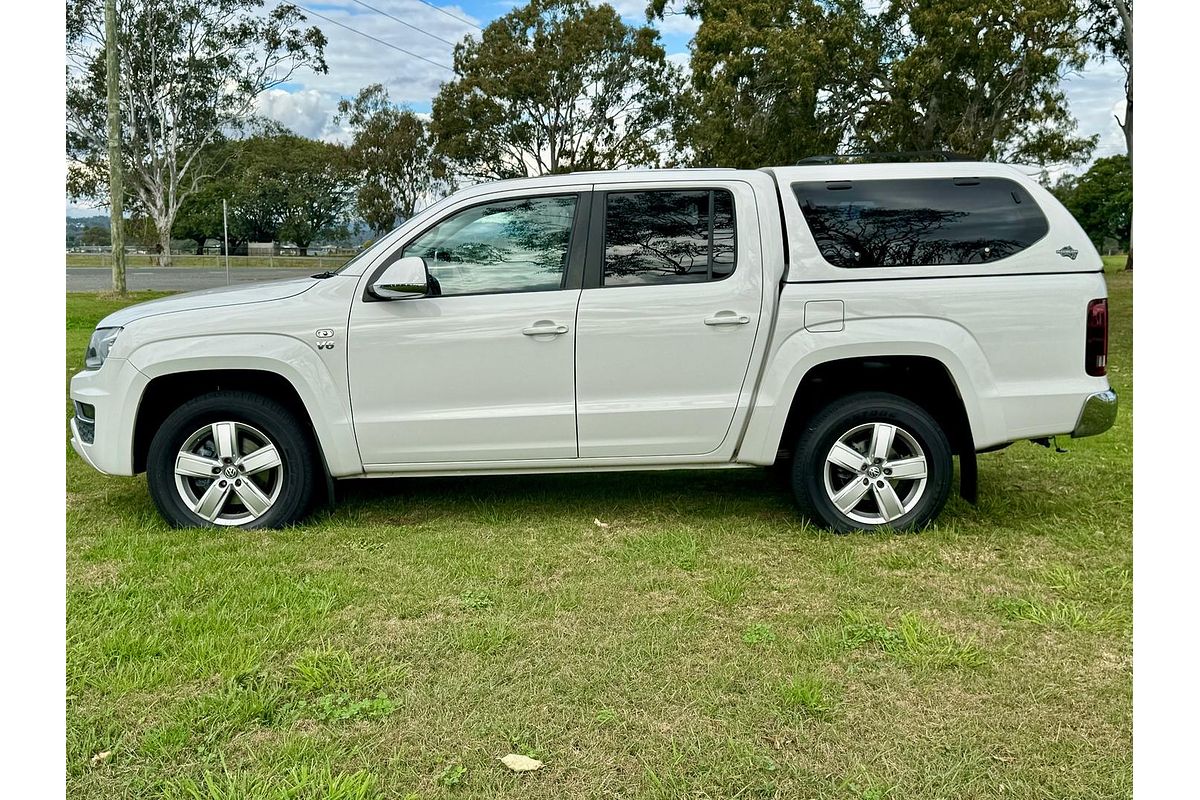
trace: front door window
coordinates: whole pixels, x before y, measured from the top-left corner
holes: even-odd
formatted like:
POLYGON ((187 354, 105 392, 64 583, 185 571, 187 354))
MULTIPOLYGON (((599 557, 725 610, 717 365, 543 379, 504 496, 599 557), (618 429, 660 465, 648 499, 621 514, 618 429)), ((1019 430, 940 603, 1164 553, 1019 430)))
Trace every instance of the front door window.
POLYGON ((421 256, 426 263, 435 293, 445 296, 555 290, 563 288, 576 200, 575 194, 502 200, 468 208, 440 222, 406 246, 402 256, 421 256))

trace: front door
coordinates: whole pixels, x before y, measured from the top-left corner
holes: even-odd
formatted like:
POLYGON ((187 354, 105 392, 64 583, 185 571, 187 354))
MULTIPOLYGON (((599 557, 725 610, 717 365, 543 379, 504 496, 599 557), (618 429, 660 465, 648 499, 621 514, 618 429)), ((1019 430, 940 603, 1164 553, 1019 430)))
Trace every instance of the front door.
POLYGON ((729 187, 661 188, 630 188, 593 195, 595 221, 587 277, 577 316, 577 392, 579 457, 678 456, 701 455, 716 451, 726 439, 739 402, 761 317, 763 286, 753 194, 733 183, 729 187))
MULTIPOLYGON (((575 315, 580 292, 583 236, 576 235, 576 220, 586 213, 587 193, 560 189, 556 193, 488 201, 453 210, 407 243, 391 257, 419 256, 425 259, 430 278, 430 296, 388 302, 359 297, 352 310, 349 329, 349 373, 355 432, 364 466, 444 462, 575 458, 577 454, 574 390, 575 315)), ((586 230, 586 219, 579 219, 579 231, 586 230)))

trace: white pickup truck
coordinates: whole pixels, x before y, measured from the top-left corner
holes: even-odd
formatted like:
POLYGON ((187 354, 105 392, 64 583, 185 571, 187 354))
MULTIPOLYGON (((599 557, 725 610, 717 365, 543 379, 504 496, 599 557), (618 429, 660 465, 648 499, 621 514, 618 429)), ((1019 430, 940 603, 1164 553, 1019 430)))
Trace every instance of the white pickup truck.
POLYGON ((919 528, 935 518, 948 498, 957 454, 962 493, 975 496, 975 455, 1021 439, 1097 435, 1112 426, 1117 400, 1106 379, 1107 306, 1101 259, 1076 221, 1049 193, 1015 168, 993 163, 809 164, 752 171, 716 169, 581 173, 477 185, 444 199, 401 226, 332 274, 175 296, 126 308, 101 320, 71 387, 73 447, 93 468, 116 476, 146 472, 156 506, 173 525, 263 527, 292 523, 344 478, 614 470, 786 466, 800 511, 834 530, 919 528))

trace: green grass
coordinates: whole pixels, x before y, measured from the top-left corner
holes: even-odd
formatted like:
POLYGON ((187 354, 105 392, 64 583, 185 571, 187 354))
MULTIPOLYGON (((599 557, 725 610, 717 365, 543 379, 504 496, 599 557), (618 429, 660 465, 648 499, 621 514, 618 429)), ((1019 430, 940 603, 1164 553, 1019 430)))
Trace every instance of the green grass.
MULTIPOLYGON (((67 792, 72 798, 523 798, 1117 798, 1131 795, 1131 274, 1111 272, 1111 377, 1123 400, 1117 426, 1105 436, 1069 442, 1067 456, 1025 443, 980 458, 980 506, 952 499, 937 527, 918 535, 832 535, 800 523, 783 493, 758 471, 607 474, 346 483, 340 503, 293 530, 244 533, 167 529, 153 510, 143 478, 104 478, 67 455, 67 792), (535 774, 512 775, 496 759, 510 752, 529 753, 547 764, 535 774)), ((122 302, 74 293, 67 298, 68 374, 77 368, 94 322, 122 302)))
MULTIPOLYGON (((231 256, 229 260, 230 268, 282 268, 293 267, 299 269, 315 270, 337 269, 353 256, 347 255, 325 256, 231 256)), ((173 254, 171 267, 225 269, 225 257, 216 255, 173 254)), ((109 254, 83 253, 66 253, 66 267, 112 267, 109 254)), ((159 267, 159 256, 151 255, 127 254, 126 265, 130 268, 159 267)))
POLYGON ((1112 256, 1101 256, 1103 262, 1105 273, 1124 271, 1127 260, 1127 255, 1116 255, 1112 256))

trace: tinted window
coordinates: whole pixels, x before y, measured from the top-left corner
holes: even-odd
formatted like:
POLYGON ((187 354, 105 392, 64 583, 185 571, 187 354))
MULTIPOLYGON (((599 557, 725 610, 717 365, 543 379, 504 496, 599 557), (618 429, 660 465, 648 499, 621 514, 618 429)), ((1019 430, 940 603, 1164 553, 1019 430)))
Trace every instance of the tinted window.
POLYGON ((732 193, 723 190, 612 192, 606 196, 604 286, 702 282, 724 278, 734 271, 736 258, 736 236, 732 193))
POLYGON ((435 279, 443 296, 467 294, 532 291, 562 288, 577 196, 571 195, 503 200, 466 209, 437 224, 405 247, 402 255, 423 257, 431 277, 435 279))
POLYGON ((1002 178, 917 179, 814 182, 792 184, 795 195, 824 259, 838 267, 880 267, 914 265, 947 265, 983 263, 998 260, 1027 248, 1048 233, 1048 223, 1032 197, 1018 183, 1002 178))

